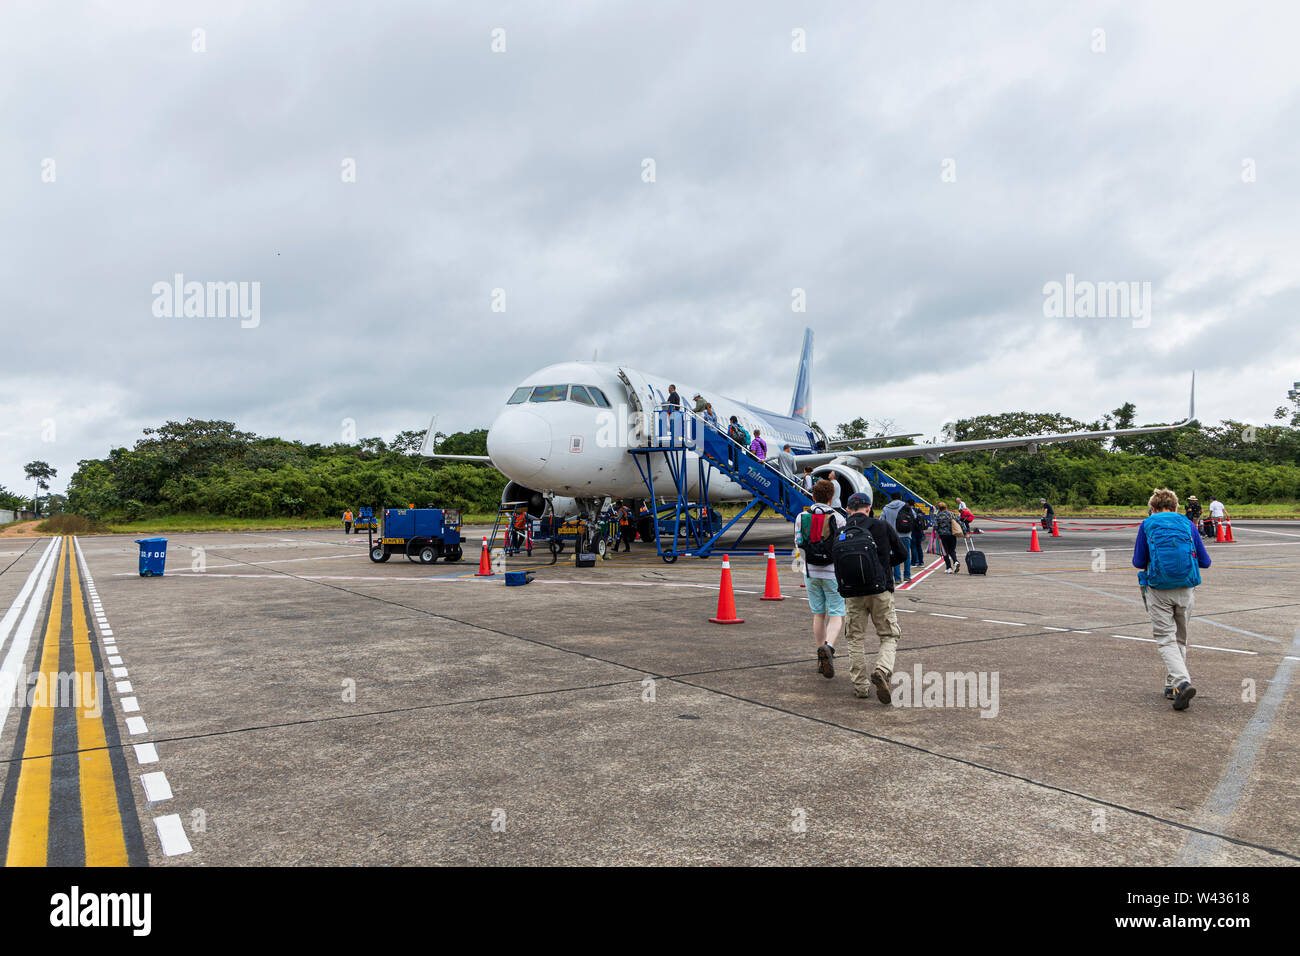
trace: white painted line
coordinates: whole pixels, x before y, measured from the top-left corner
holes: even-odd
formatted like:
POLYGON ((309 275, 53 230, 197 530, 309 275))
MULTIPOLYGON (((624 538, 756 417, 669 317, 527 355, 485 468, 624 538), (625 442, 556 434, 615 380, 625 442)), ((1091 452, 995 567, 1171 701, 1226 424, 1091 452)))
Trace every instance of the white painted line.
POLYGON ((128 676, 128 670, 124 667, 116 667, 112 669, 112 676, 115 678, 124 678, 128 676))
POLYGON ((983 623, 990 623, 1013 626, 1027 626, 1025 623, 1019 622, 999 621, 1001 620, 984 619, 983 623))
POLYGON ((173 856, 192 852, 192 847, 186 835, 179 814, 172 814, 154 819, 163 851, 165 856, 173 856))
POLYGON ((1044 625, 1043 628, 1046 630, 1061 632, 1067 632, 1071 629, 1049 626, 1044 625))
POLYGON ((969 618, 962 616, 949 614, 936 612, 926 612, 933 616, 943 617, 945 618, 965 620, 969 618))
POLYGON ((123 659, 119 656, 110 656, 109 661, 110 665, 119 666, 123 664, 123 659))
POLYGON ((131 697, 121 698, 120 704, 123 711, 129 713, 134 712, 138 712, 140 708, 137 697, 131 697))
POLYGON ((173 794, 164 772, 158 771, 143 774, 140 778, 147 800, 151 803, 172 799, 173 794))
POLYGON ((157 752, 156 745, 152 743, 134 745, 137 762, 142 765, 150 764, 158 761, 159 757, 157 752))
POLYGON ((139 735, 148 733, 148 729, 144 720, 142 717, 131 717, 126 720, 128 732, 132 735, 139 735))
POLYGON ((1134 641, 1153 643, 1156 643, 1155 639, 1116 634, 1112 634, 1111 636, 1116 638, 1134 641))
POLYGON ((104 628, 100 630, 102 636, 113 636, 114 632, 108 628, 104 628))
POLYGON ((116 690, 119 694, 131 693, 133 689, 129 680, 122 680, 116 682, 115 686, 116 690))
POLYGON ((114 648, 116 644, 115 638, 107 638, 102 642, 110 648, 114 648))
POLYGON ((1224 652, 1247 655, 1257 655, 1257 652, 1246 650, 1224 648, 1222 647, 1191 644, 1187 646, 1199 649, 1220 651, 1224 652))
MULTIPOLYGON (((30 590, 26 581, 22 590, 30 591, 31 599, 14 635, 13 641, 0 667, 0 734, 2 732, 19 683, 19 678, 47 587, 57 562, 55 555, 60 538, 54 537, 31 574, 30 581, 36 582, 30 590)), ((10 623, 0 628, 0 641, 7 636, 7 628, 13 625, 8 612, 5 617, 10 623)), ((12 607, 10 612, 17 618, 17 613, 12 607)))
POLYGON ((1091 635, 1093 632, 1082 630, 1075 629, 1071 632, 1075 633, 1091 635))
POLYGON ((1300 661, 1300 657, 1290 656, 1288 655, 1283 657, 1284 660, 1291 661, 1300 661))
POLYGON ((0 648, 4 645, 12 628, 22 612, 22 608, 41 575, 45 563, 57 539, 52 539, 40 556, 25 580, 18 594, 0 622, 0 648))
POLYGON ((894 609, 900 613, 916 613, 915 609, 899 608, 894 609))

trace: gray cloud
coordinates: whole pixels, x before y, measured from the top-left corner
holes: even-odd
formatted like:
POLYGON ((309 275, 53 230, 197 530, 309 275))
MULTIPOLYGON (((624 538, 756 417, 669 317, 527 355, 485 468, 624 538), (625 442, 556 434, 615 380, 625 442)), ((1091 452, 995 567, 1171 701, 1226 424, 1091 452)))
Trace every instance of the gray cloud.
POLYGON ((826 9, 736 2, 713 4, 422 4, 371 10, 348 4, 141 4, 131 19, 102 8, 7 8, 0 16, 0 49, 12 81, 1 88, 0 327, 10 355, 0 386, 0 484, 22 487, 21 463, 43 457, 60 468, 60 489, 80 458, 101 456, 166 418, 223 417, 261 433, 332 442, 347 417, 366 435, 424 426, 436 411, 442 430, 484 426, 517 380, 544 363, 601 354, 783 410, 804 323, 817 330, 814 412, 825 426, 863 414, 932 434, 946 417, 1010 409, 1060 410, 1087 420, 1131 399, 1145 420, 1181 414, 1189 369, 1198 367, 1201 415, 1264 421, 1300 371, 1296 218, 1300 78, 1290 41, 1300 16, 1291 5, 1125 4, 954 3, 914 9, 826 9), (1069 274, 1098 281, 1151 281, 1157 305, 1150 329, 1118 319, 1044 319, 1042 285, 1069 274), (180 271, 189 279, 261 282, 262 325, 241 330, 236 319, 155 319, 150 288, 180 271), (492 28, 506 28, 508 52, 490 53, 492 28), (791 313, 792 288, 807 289, 808 313, 791 313), (508 312, 490 312, 491 290, 506 289, 508 312), (192 29, 207 30, 207 53, 190 52, 192 29), (791 52, 792 29, 807 31, 807 53, 791 52), (340 182, 345 157, 357 161, 357 182, 340 182), (956 160, 957 182, 940 182, 941 162, 956 160), (1106 29, 1106 53, 1090 52, 1095 27, 1106 29), (57 182, 40 182, 44 158, 57 162, 57 182), (641 182, 643 158, 656 160, 657 182, 641 182), (1257 163, 1258 182, 1242 183, 1243 159, 1257 163), (40 441, 45 418, 56 421, 57 441, 40 441))

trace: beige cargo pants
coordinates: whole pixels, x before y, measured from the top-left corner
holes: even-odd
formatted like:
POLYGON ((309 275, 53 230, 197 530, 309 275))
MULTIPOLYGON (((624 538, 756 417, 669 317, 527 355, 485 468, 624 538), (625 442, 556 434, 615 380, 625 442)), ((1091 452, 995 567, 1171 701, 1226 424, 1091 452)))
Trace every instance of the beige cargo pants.
POLYGON ((893 673, 897 646, 901 633, 891 591, 886 591, 876 595, 845 598, 846 614, 843 635, 848 647, 850 660, 850 678, 856 691, 865 696, 871 690, 870 677, 872 670, 880 670, 888 680, 893 673), (868 622, 872 622, 879 640, 879 648, 873 667, 867 668, 865 646, 868 622))

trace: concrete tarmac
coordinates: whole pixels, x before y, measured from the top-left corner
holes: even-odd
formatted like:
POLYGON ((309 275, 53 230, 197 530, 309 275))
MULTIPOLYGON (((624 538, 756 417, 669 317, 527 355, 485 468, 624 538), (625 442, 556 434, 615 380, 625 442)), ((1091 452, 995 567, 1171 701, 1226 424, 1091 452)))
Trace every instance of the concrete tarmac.
MULTIPOLYGON (((130 785, 125 807, 149 865, 370 864, 1145 864, 1295 865, 1300 858, 1300 724, 1295 671, 1300 662, 1300 522, 1234 522, 1235 544, 1208 544, 1214 562, 1197 594, 1188 660, 1198 693, 1187 712, 1174 713, 1162 696, 1164 676, 1131 566, 1132 521, 1064 522, 1062 537, 1040 536, 1044 553, 1028 554, 1028 521, 973 539, 990 557, 988 577, 931 573, 895 595, 903 635, 895 674, 940 674, 940 690, 896 707, 853 697, 843 643, 832 680, 817 674, 807 601, 786 556, 778 559, 784 602, 762 602, 764 558, 732 557, 740 625, 713 625, 721 561, 686 558, 667 566, 643 543, 590 569, 519 559, 537 575, 525 588, 475 576, 478 532, 467 528, 466 559, 458 564, 370 563, 363 538, 325 531, 170 535, 165 577, 139 578, 135 543, 120 535, 78 539, 99 609, 86 597, 93 647, 106 674, 106 738, 130 785), (968 673, 985 698, 958 699, 968 673)), ((16 601, 50 540, 0 544, 0 614, 16 601)), ((0 730, 0 776, 9 784, 36 755, 28 749, 16 708, 0 730)), ((760 523, 750 541, 789 548, 789 524, 760 523)), ((51 595, 46 592, 21 669, 32 674, 51 595)), ((0 660, 16 640, 0 626, 0 660)), ((53 815, 51 831, 77 824, 53 815)))

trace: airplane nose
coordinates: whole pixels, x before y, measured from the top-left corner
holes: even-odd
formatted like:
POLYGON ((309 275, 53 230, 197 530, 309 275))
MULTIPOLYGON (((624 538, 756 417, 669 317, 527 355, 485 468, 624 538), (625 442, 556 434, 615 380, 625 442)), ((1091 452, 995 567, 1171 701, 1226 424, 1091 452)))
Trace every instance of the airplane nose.
POLYGON ((524 482, 541 472, 551 454, 551 431, 549 423, 533 412, 524 409, 512 408, 502 412, 490 427, 487 437, 488 454, 499 470, 516 481, 524 482))

